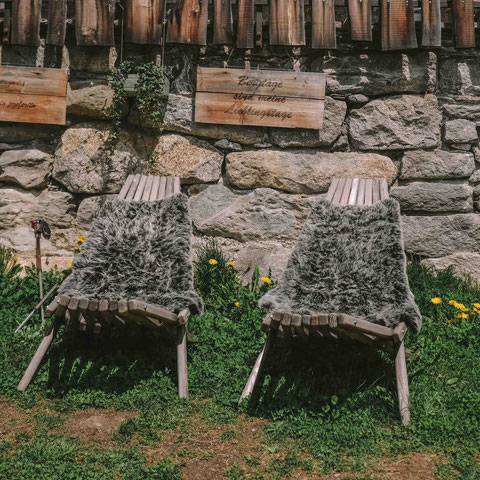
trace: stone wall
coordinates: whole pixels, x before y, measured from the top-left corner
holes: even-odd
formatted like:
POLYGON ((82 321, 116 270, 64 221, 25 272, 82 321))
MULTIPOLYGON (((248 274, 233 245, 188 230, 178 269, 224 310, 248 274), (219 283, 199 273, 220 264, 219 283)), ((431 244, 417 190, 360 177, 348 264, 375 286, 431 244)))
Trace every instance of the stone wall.
MULTIPOLYGON (((107 196, 118 192, 128 173, 152 171, 159 174, 181 176, 183 191, 190 196, 196 243, 214 236, 242 268, 251 263, 281 271, 314 199, 326 192, 334 175, 387 177, 391 195, 401 203, 407 252, 422 256, 427 262, 440 267, 455 264, 459 271, 480 275, 480 153, 479 141, 480 113, 480 52, 448 48, 390 53, 343 44, 336 53, 281 47, 240 53, 221 46, 195 47, 167 46, 166 71, 171 81, 171 91, 161 129, 140 129, 136 109, 131 105, 125 107, 125 120, 114 153, 106 160, 99 154, 111 127, 104 115, 114 96, 106 81, 106 73, 117 59, 117 49, 81 47, 67 46, 56 62, 70 68, 67 127, 0 123, 0 242, 16 250, 20 259, 32 261, 34 242, 29 223, 34 217, 44 218, 52 225, 52 239, 43 243, 45 254, 52 257, 51 263, 67 264, 78 236, 87 233, 99 206, 107 196), (228 57, 232 66, 241 66, 245 58, 261 68, 284 68, 327 73, 325 124, 323 131, 196 124, 192 120, 196 65, 221 66, 228 57)), ((33 61, 40 65, 48 65, 48 52, 3 47, 2 60, 17 63, 33 61)), ((157 50, 126 46, 123 56, 140 62, 154 59, 157 50)))

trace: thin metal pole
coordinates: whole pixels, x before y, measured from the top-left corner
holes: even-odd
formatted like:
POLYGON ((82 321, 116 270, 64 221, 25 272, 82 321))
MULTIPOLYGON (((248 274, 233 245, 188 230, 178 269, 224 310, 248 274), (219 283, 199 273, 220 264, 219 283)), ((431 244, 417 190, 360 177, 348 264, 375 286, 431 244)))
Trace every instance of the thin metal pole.
MULTIPOLYGON (((36 231, 36 251, 37 269, 39 285, 39 295, 40 301, 44 299, 43 290, 43 282, 42 271, 41 254, 40 241, 41 233, 38 231, 36 231)), ((42 326, 44 323, 44 310, 42 305, 40 308, 40 315, 42 326)))

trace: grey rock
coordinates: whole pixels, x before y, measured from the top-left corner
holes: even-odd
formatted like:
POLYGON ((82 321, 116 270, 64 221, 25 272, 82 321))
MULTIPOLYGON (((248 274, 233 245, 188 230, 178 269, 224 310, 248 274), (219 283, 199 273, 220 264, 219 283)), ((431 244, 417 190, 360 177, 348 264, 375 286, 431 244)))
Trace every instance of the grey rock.
POLYGON ((240 144, 233 142, 231 142, 226 139, 222 139, 214 143, 214 147, 215 147, 220 150, 225 151, 232 151, 237 152, 242 151, 242 148, 240 144))
POLYGON ((247 189, 262 187, 273 188, 293 193, 315 193, 327 191, 333 177, 351 176, 385 178, 392 183, 397 174, 397 168, 388 157, 371 153, 332 153, 304 150, 259 150, 249 152, 231 153, 226 156, 226 175, 229 182, 238 188, 247 189))
POLYGON ((297 128, 293 129, 281 128, 272 128, 270 134, 270 142, 282 148, 298 147, 303 148, 308 148, 332 145, 339 136, 346 116, 347 107, 344 101, 335 100, 330 97, 325 97, 325 103, 324 124, 322 129, 318 130, 297 128))
POLYGON ((76 125, 66 130, 63 134, 56 150, 52 177, 60 183, 71 192, 78 193, 118 193, 128 174, 144 170, 148 158, 145 140, 138 132, 127 130, 121 130, 112 154, 105 151, 105 143, 108 139, 110 134, 109 124, 97 122, 76 125))
MULTIPOLYGON (((231 125, 197 123, 193 121, 193 98, 185 96, 170 94, 162 123, 156 126, 162 130, 184 133, 198 136, 216 139, 225 139, 242 144, 251 145, 260 142, 264 134, 264 129, 256 127, 250 127, 231 125)), ((129 122, 136 125, 139 125, 138 112, 134 109, 132 109, 128 118, 129 122)), ((146 121, 145 126, 151 126, 146 121)))
POLYGON ((445 122, 444 127, 444 138, 446 143, 451 144, 471 144, 478 143, 479 139, 475 123, 468 120, 460 119, 456 119, 445 122))
POLYGON ((152 173, 168 176, 179 176, 183 184, 207 183, 218 181, 221 175, 224 156, 207 142, 193 137, 187 137, 175 134, 168 134, 160 137, 155 147, 153 155, 154 160, 151 164, 152 173))
POLYGON ((408 151, 403 155, 402 164, 401 179, 448 179, 469 177, 475 169, 475 163, 473 155, 469 153, 452 152, 441 150, 428 151, 417 150, 413 151, 408 151))
POLYGON ((472 145, 470 144, 463 144, 453 143, 448 146, 453 150, 457 150, 466 152, 471 151, 472 147, 472 145))
POLYGON ((405 246, 406 250, 411 253, 428 257, 440 257, 461 251, 467 251, 480 253, 480 215, 473 213, 461 214, 434 216, 403 216, 402 218, 405 246))
POLYGON ((90 46, 86 47, 80 46, 75 46, 68 49, 68 57, 65 63, 72 71, 76 71, 94 73, 107 73, 114 68, 117 57, 117 52, 115 47, 103 46, 90 46))
POLYGON ((447 56, 441 59, 439 67, 439 82, 438 86, 441 93, 448 96, 462 96, 467 95, 478 96, 480 93, 480 57, 477 52, 471 54, 470 58, 462 56, 457 57, 447 56))
POLYGON ((349 95, 347 98, 347 102, 352 105, 356 106, 358 105, 362 105, 366 103, 370 100, 366 95, 360 94, 357 94, 353 95, 349 95))
POLYGON ((469 181, 470 182, 475 184, 480 182, 480 169, 478 170, 477 170, 470 176, 469 181))
POLYGON ((93 222, 97 216, 103 203, 109 198, 116 195, 99 195, 97 196, 87 197, 83 199, 80 203, 77 211, 76 222, 77 227, 82 233, 86 233, 90 228, 93 222))
POLYGON ((465 184, 435 183, 416 182, 403 186, 393 186, 390 192, 391 197, 395 198, 400 204, 402 211, 411 212, 415 211, 420 212, 470 212, 473 210, 472 189, 465 184))
POLYGON ((453 267, 454 273, 459 276, 468 276, 478 282, 480 282, 480 254, 469 252, 458 252, 447 256, 438 258, 430 258, 422 260, 422 264, 434 267, 437 270, 443 270, 449 267, 453 267))
POLYGON ((447 104, 442 106, 445 116, 451 118, 464 119, 469 120, 473 122, 478 126, 480 126, 480 104, 473 102, 478 102, 478 98, 470 100, 473 103, 467 103, 447 104))
POLYGON ((243 242, 252 240, 269 239, 279 240, 296 238, 310 209, 312 199, 307 197, 282 194, 274 190, 260 188, 248 194, 235 194, 225 187, 220 185, 214 185, 195 196, 190 198, 190 206, 194 224, 198 231, 204 234, 234 239, 243 242))
POLYGON ((416 52, 407 53, 364 53, 356 55, 334 56, 319 57, 313 60, 311 67, 312 71, 327 73, 327 93, 360 94, 375 96, 380 95, 406 93, 422 93, 433 90, 436 83, 436 55, 430 52, 416 52))
POLYGON ((53 160, 52 156, 39 150, 30 149, 28 150, 11 150, 3 152, 0 156, 0 183, 14 183, 26 189, 40 189, 47 186, 47 179, 50 173, 51 167, 53 160))
POLYGON ((428 95, 424 97, 411 95, 402 95, 372 101, 360 108, 352 111, 349 120, 349 132, 353 145, 361 150, 391 150, 402 149, 431 148, 439 146, 440 138, 440 124, 441 116, 437 106, 436 96, 428 95))

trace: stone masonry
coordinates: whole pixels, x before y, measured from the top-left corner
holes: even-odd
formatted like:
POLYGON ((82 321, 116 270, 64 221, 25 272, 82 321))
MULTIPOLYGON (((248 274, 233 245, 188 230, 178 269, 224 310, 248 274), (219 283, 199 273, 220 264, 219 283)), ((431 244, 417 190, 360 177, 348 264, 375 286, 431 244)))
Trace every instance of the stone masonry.
MULTIPOLYGON (((258 54, 247 52, 249 60, 264 66, 326 73, 325 126, 321 131, 200 124, 192 122, 196 65, 219 66, 226 57, 221 47, 190 47, 168 46, 166 59, 171 91, 161 128, 141 128, 132 100, 124 109, 124 122, 112 154, 105 160, 100 153, 111 128, 105 114, 114 96, 105 78, 116 57, 115 50, 103 47, 65 48, 61 62, 70 69, 67 127, 0 123, 0 243, 13 249, 24 263, 33 261, 34 240, 29 223, 35 217, 45 218, 52 226, 52 239, 43 243, 45 255, 61 267, 69 263, 78 236, 86 234, 103 200, 119 191, 128 174, 143 172, 181 176, 183 191, 189 195, 195 234, 195 246, 214 237, 241 268, 258 264, 264 274, 271 266, 276 276, 282 269, 314 200, 325 194, 334 176, 386 177, 392 195, 402 207, 406 252, 419 256, 428 264, 443 268, 453 264, 459 273, 471 273, 480 280, 480 52, 440 49, 436 51, 384 52, 347 47, 334 52, 292 49, 292 59, 278 49, 258 54)), ((152 57, 129 46, 123 57, 151 61, 152 57)), ((10 47, 9 59, 24 56, 10 47)), ((239 64, 246 58, 236 56, 239 64)))

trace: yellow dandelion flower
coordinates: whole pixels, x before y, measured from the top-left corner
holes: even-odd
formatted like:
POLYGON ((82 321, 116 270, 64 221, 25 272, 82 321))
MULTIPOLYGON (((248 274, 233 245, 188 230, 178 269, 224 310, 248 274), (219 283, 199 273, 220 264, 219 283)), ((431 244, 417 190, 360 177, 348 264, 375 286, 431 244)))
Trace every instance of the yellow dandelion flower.
POLYGON ((265 276, 261 277, 261 279, 264 283, 271 284, 272 282, 272 280, 268 277, 265 276))
POLYGON ((435 297, 431 299, 431 302, 436 305, 440 304, 441 302, 442 304, 442 299, 439 297, 435 297))
POLYGON ((13 257, 12 260, 15 264, 16 263, 18 259, 16 258, 18 257, 13 257))
POLYGON ((236 265, 236 263, 234 262, 227 262, 226 265, 233 267, 237 266, 236 265))
POLYGON ((454 306, 457 302, 455 300, 451 300, 448 302, 449 304, 454 306))
POLYGON ((80 236, 77 238, 77 242, 79 243, 83 243, 85 241, 86 237, 87 236, 80 236))
POLYGON ((73 257, 69 262, 68 266, 70 267, 68 268, 72 268, 73 266, 73 257))
POLYGON ((236 303, 235 301, 235 306, 238 307, 239 307, 240 303, 237 301, 236 303))
POLYGON ((218 264, 218 261, 214 259, 210 259, 209 262, 209 264, 214 265, 218 264))
POLYGON ((75 253, 79 253, 81 250, 82 249, 78 246, 76 246, 75 248, 74 246, 74 251, 75 253))
POLYGON ((474 303, 473 305, 476 309, 480 309, 480 303, 474 303))
POLYGON ((459 313, 458 315, 457 313, 457 318, 465 319, 468 318, 468 314, 464 313, 459 313))

